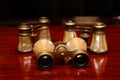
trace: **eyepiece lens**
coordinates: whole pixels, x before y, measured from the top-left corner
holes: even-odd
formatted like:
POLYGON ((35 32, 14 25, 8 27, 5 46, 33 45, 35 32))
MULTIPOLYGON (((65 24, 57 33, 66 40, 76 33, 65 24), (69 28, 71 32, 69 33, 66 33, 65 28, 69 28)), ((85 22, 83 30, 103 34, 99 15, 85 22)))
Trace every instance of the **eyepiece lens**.
POLYGON ((78 68, 83 67, 84 67, 88 64, 89 60, 89 59, 88 55, 87 55, 83 53, 80 53, 76 55, 75 56, 73 59, 73 65, 78 68))
POLYGON ((40 69, 50 69, 52 67, 53 63, 54 62, 52 57, 48 55, 43 55, 39 57, 38 60, 38 65, 40 69))

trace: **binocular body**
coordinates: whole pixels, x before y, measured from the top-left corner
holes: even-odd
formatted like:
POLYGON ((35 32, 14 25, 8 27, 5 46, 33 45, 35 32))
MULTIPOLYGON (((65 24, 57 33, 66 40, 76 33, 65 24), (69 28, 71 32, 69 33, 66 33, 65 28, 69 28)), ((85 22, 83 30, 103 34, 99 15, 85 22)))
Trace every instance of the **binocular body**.
POLYGON ((70 48, 67 48, 69 49, 67 50, 72 52, 71 57, 73 66, 77 68, 86 67, 86 65, 87 65, 89 61, 89 57, 87 53, 87 45, 85 41, 81 38, 76 37, 71 39, 65 44, 70 48))

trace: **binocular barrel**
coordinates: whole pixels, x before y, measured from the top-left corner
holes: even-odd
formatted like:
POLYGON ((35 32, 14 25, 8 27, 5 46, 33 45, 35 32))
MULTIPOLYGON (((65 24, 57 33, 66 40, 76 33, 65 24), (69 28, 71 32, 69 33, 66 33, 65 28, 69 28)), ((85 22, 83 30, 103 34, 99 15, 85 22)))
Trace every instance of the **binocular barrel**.
POLYGON ((45 68, 45 70, 50 69, 53 67, 54 62, 54 58, 52 53, 54 50, 54 44, 50 41, 46 39, 41 39, 37 41, 34 45, 33 50, 35 53, 37 57, 37 63, 39 67, 39 68, 44 70, 45 68))
POLYGON ((89 57, 85 51, 79 50, 77 50, 73 52, 72 61, 73 66, 77 68, 86 67, 89 61, 89 57))
POLYGON ((87 65, 89 61, 89 57, 86 51, 87 51, 87 45, 85 41, 81 38, 76 38, 78 37, 74 38, 73 38, 69 40, 66 44, 69 48, 69 52, 70 50, 72 52, 71 59, 72 57, 72 62, 73 66, 79 68, 87 66, 87 65))

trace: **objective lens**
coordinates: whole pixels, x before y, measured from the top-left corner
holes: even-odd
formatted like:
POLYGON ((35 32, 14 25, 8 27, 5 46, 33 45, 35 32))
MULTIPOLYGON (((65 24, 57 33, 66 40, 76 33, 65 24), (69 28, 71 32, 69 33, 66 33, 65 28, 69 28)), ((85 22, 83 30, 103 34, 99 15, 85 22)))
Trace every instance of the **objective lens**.
POLYGON ((88 64, 89 60, 89 59, 88 55, 87 55, 83 53, 77 53, 79 54, 75 55, 72 61, 73 61, 73 65, 78 68, 83 67, 84 67, 88 64))
POLYGON ((39 57, 38 60, 38 65, 40 69, 48 69, 52 68, 54 61, 52 57, 48 55, 43 55, 39 57))

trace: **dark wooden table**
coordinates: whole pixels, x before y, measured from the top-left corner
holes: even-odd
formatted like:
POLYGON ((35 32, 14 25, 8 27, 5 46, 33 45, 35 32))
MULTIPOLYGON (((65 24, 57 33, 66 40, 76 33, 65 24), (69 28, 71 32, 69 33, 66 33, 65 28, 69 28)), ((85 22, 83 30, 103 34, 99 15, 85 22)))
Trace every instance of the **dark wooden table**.
MULTIPOLYGON (((106 32, 107 41, 109 50, 107 54, 99 55, 92 54, 89 52, 88 52, 90 56, 90 61, 87 67, 85 68, 78 69, 74 68, 71 64, 60 64, 58 61, 58 63, 54 65, 53 69, 47 71, 39 70, 37 66, 36 65, 36 58, 33 52, 32 52, 28 54, 21 54, 17 52, 18 36, 18 31, 17 27, 8 27, 0 28, 0 80, 120 80, 120 25, 107 25, 106 32)), ((55 41, 59 41, 62 40, 63 34, 63 27, 61 26, 53 26, 50 28, 52 40, 55 42, 55 41)))

